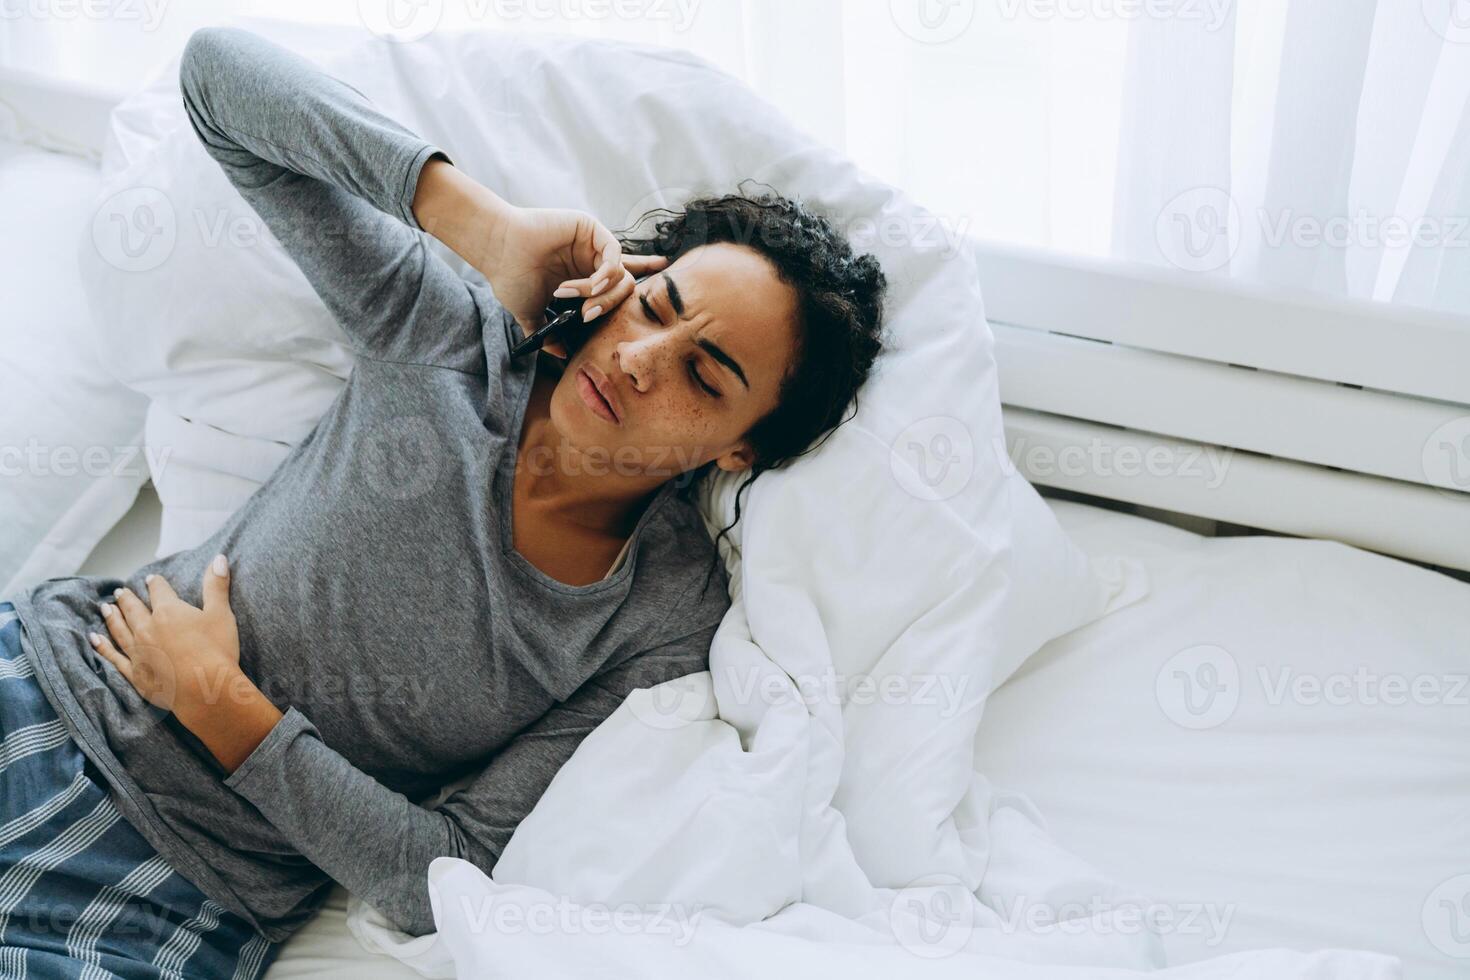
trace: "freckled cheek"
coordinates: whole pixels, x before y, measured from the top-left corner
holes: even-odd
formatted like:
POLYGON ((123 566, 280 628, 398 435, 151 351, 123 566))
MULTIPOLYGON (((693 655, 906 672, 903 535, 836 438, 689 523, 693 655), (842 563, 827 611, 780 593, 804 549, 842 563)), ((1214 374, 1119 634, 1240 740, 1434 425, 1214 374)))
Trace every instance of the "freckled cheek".
POLYGON ((683 444, 709 442, 719 425, 719 414, 711 407, 686 398, 670 397, 659 401, 658 405, 645 405, 645 417, 650 424, 649 436, 683 444))

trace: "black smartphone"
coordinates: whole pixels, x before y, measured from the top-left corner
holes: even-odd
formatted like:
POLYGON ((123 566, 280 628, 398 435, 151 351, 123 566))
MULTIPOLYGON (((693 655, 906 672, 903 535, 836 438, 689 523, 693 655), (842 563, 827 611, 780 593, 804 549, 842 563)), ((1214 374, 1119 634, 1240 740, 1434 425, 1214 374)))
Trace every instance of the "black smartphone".
POLYGON ((520 358, 539 350, 550 339, 561 339, 568 342, 569 353, 572 345, 572 335, 585 325, 581 317, 581 310, 585 297, 554 299, 545 309, 546 321, 540 328, 516 342, 511 347, 511 358, 520 358))
MULTIPOLYGON (((553 338, 563 341, 570 355, 586 338, 588 324, 581 318, 581 309, 587 297, 575 296, 564 298, 554 298, 545 309, 546 322, 531 334, 516 339, 520 334, 520 328, 509 314, 505 316, 507 333, 511 340, 511 355, 513 359, 523 357, 540 349, 548 340, 553 338)), ((635 283, 641 283, 649 274, 635 278, 635 283)))

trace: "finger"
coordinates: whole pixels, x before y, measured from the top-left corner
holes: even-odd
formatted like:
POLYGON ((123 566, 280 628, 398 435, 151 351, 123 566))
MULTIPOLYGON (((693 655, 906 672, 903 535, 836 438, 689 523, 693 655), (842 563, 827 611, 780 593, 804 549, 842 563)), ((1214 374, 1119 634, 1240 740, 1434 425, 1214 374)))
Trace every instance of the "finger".
MULTIPOLYGON (((660 255, 645 256, 637 255, 625 255, 622 259, 623 268, 637 278, 660 270, 668 265, 668 257, 660 255)), ((558 298, 569 298, 575 296, 591 296, 596 275, 591 277, 565 280, 559 284, 553 295, 558 298)))
POLYGON ((113 603, 101 603, 101 609, 108 632, 119 648, 125 651, 131 651, 133 647, 133 635, 122 614, 113 603))
POLYGON ((622 261, 623 266, 636 277, 648 274, 665 268, 669 262, 668 257, 663 255, 624 255, 622 261))
POLYGON ((596 274, 585 278, 572 279, 564 280, 552 294, 557 298, 568 298, 576 296, 589 296, 593 295, 594 286, 601 284, 596 274))
POLYGON ((116 667, 123 676, 131 682, 132 664, 129 658, 117 650, 107 638, 100 634, 94 632, 88 634, 89 641, 97 652, 116 667))
POLYGON ((632 295, 637 283, 631 272, 624 270, 613 287, 594 298, 589 299, 584 303, 583 320, 589 323, 604 311, 614 309, 632 295))
POLYGON ((168 582, 161 575, 151 574, 145 577, 145 581, 148 591, 148 600, 151 607, 156 609, 160 602, 179 597, 168 582))
POLYGON ((117 601, 117 607, 122 613, 126 619, 126 625, 135 635, 149 620, 151 615, 149 609, 139 597, 128 588, 122 588, 115 591, 114 595, 117 601))
MULTIPOLYGON (((595 296, 604 291, 611 280, 620 274, 621 259, 610 262, 603 258, 599 258, 597 267, 591 274, 581 278, 570 278, 562 281, 553 293, 554 298, 568 298, 574 296, 595 296)), ((620 248, 615 239, 612 239, 612 248, 621 255, 620 248)))
POLYGON ((600 257, 599 266, 592 276, 593 286, 590 295, 595 296, 616 283, 622 267, 622 250, 620 241, 598 221, 594 227, 594 243, 600 257))
MULTIPOLYGON (((582 305, 581 318, 584 323, 590 323, 607 311, 615 307, 630 295, 635 282, 630 273, 624 271, 614 274, 616 285, 610 290, 600 290, 596 296, 589 295, 582 305)), ((574 280, 578 285, 570 288, 565 284, 556 291, 557 297, 566 297, 587 293, 589 280, 574 280)))
POLYGON ((227 560, 222 553, 212 559, 205 571, 202 590, 204 611, 208 612, 216 610, 229 611, 229 568, 227 560))

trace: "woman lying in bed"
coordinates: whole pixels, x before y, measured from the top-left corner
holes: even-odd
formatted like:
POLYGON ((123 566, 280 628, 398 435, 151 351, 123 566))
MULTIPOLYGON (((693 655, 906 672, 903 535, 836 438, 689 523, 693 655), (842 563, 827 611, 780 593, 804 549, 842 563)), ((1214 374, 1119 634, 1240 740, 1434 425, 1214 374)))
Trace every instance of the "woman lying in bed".
POLYGON ((280 941, 310 918, 336 879, 416 935, 434 929, 425 871, 435 856, 463 857, 488 871, 573 748, 632 691, 706 668, 712 636, 729 604, 723 571, 688 491, 711 468, 755 474, 793 458, 840 421, 876 356, 885 277, 871 256, 856 257, 832 225, 779 196, 698 200, 627 249, 588 214, 512 207, 455 168, 446 154, 376 111, 359 93, 284 50, 240 30, 196 32, 185 50, 180 77, 187 114, 204 146, 298 264, 361 356, 333 406, 262 488, 205 544, 142 567, 125 581, 74 577, 43 582, 0 615, 0 811, 0 941, 37 973, 82 959, 138 977, 140 962, 197 976, 257 976, 280 941), (513 361, 508 343, 535 326, 552 295, 579 296, 592 331, 576 349, 513 361), (434 235, 486 275, 490 288, 466 282, 427 250, 417 228, 434 235), (29 929, 23 913, 72 903, 72 920, 29 929), (432 810, 415 802, 472 773, 468 783, 432 810))

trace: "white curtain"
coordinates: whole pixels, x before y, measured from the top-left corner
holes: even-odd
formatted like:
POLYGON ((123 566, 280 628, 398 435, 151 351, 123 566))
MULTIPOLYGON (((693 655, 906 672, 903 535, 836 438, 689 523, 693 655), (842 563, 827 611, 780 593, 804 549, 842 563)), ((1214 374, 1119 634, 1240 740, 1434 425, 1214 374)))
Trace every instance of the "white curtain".
POLYGON ((1470 311, 1470 4, 1458 0, 1241 0, 1218 30, 1206 31, 1178 18, 1140 22, 1130 38, 1110 255, 1175 265, 1190 271, 1335 295, 1404 303, 1459 312, 1470 311))
POLYGON ((935 211, 941 233, 1177 268, 1202 276, 1467 312, 1470 303, 1470 0, 313 0, 95 0, 89 8, 112 16, 60 18, 68 4, 11 0, 0 23, 0 65, 125 91, 199 26, 242 13, 421 31, 475 27, 577 33, 689 49, 745 80, 804 127, 935 211))
MULTIPOLYGON (((501 18, 501 26, 580 31, 689 48, 743 78, 808 129, 936 211, 947 233, 1171 267, 1198 274, 1293 290, 1470 311, 1470 0, 685 0, 630 0, 619 17, 613 0, 595 17, 596 0, 524 0, 540 17, 501 18)), ((472 0, 445 0, 444 23, 475 19, 472 0)))

